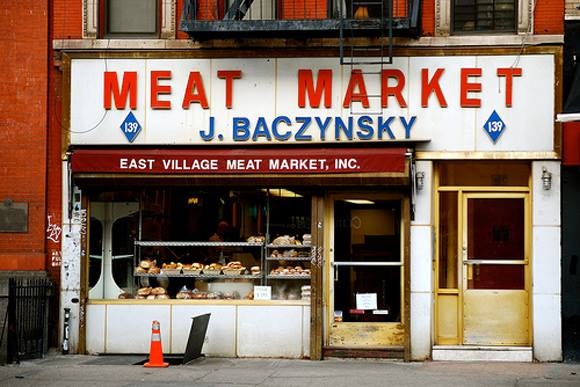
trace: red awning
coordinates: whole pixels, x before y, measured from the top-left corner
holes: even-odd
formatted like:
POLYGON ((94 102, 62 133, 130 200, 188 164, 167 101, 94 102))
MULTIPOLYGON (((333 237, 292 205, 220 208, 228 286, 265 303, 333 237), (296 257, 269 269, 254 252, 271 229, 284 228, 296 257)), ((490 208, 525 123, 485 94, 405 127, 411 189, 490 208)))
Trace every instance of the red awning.
POLYGON ((182 175, 199 175, 218 174, 239 175, 290 174, 341 174, 386 173, 403 174, 407 173, 405 160, 406 148, 320 148, 214 149, 139 149, 129 148, 115 149, 78 149, 73 152, 71 166, 73 173, 100 173, 182 175))

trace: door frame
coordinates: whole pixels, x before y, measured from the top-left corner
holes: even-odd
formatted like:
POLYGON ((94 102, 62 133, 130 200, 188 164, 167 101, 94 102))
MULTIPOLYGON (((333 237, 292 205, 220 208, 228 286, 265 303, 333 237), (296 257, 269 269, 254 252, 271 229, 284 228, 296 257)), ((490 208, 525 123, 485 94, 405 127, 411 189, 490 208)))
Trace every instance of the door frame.
POLYGON ((436 188, 434 192, 435 198, 433 202, 435 237, 434 253, 436 258, 433 267, 434 291, 435 302, 434 309, 434 345, 464 345, 463 311, 466 271, 463 254, 463 245, 467 230, 465 208, 467 197, 491 197, 500 198, 523 197, 525 205, 524 211, 525 263, 525 286, 527 293, 529 320, 528 333, 529 331, 528 345, 532 344, 533 333, 532 329, 533 323, 532 286, 532 269, 531 265, 532 249, 532 199, 529 187, 515 186, 439 186, 438 177, 436 174, 435 179, 436 188), (440 195, 444 192, 456 192, 457 199, 457 289, 439 287, 439 267, 441 258, 440 253, 440 195), (446 308, 445 321, 455 322, 457 331, 455 338, 440 336, 441 332, 440 326, 443 322, 442 308, 446 308), (450 315, 452 309, 443 305, 456 305, 455 315, 450 315))
MULTIPOLYGON (((326 225, 324 229, 324 265, 323 295, 324 303, 323 346, 329 349, 330 336, 334 322, 334 295, 333 291, 334 277, 334 201, 349 198, 399 201, 401 208, 400 219, 401 281, 401 317, 400 322, 386 323, 354 323, 342 322, 347 326, 359 324, 385 324, 400 325, 403 336, 403 346, 393 346, 394 350, 402 351, 405 360, 410 360, 410 234, 411 210, 410 197, 404 193, 377 191, 370 191, 328 192, 325 197, 325 212, 324 216, 326 225)), ((364 347, 332 346, 333 347, 348 349, 355 349, 357 354, 363 354, 367 351, 385 350, 385 347, 362 346, 364 347)))
MULTIPOLYGON (((458 257, 458 267, 460 267, 461 276, 460 289, 460 297, 461 301, 459 305, 461 326, 460 337, 462 345, 502 345, 493 343, 485 344, 472 344, 466 343, 465 331, 466 311, 466 293, 470 291, 473 293, 483 293, 487 290, 470 290, 467 283, 469 274, 470 261, 478 261, 468 259, 469 228, 468 219, 468 203, 470 199, 522 199, 524 202, 524 217, 523 221, 524 233, 524 246, 523 259, 519 260, 513 260, 491 261, 487 264, 515 264, 524 266, 524 288, 527 311, 527 320, 528 324, 527 329, 528 334, 526 343, 520 345, 529 345, 531 341, 531 310, 530 306, 531 298, 531 280, 530 261, 531 251, 530 247, 531 237, 530 198, 528 193, 502 192, 475 192, 462 192, 458 198, 461 217, 459 226, 461 231, 458 235, 460 239, 458 246, 461 251, 458 257)), ((493 292, 498 290, 488 290, 488 292, 493 292)), ((511 290, 505 290, 507 294, 511 290)))

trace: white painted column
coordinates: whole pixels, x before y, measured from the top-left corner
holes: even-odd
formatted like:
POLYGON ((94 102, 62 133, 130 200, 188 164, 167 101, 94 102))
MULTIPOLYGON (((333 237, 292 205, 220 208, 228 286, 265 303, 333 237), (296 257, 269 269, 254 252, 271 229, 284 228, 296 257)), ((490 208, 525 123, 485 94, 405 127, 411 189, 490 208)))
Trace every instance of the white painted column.
POLYGON ((560 205, 561 196, 560 183, 560 161, 534 161, 532 165, 533 208, 532 247, 532 300, 533 344, 534 358, 540 361, 557 361, 562 360, 561 333, 561 228, 560 205), (551 174, 551 189, 545 190, 542 183, 542 175, 544 168, 551 174))
POLYGON ((63 161, 62 168, 63 173, 62 196, 63 200, 62 207, 62 241, 61 245, 62 251, 60 301, 59 315, 60 313, 59 342, 62 347, 64 334, 63 330, 64 318, 64 308, 70 308, 69 333, 69 353, 78 353, 79 327, 80 274, 81 258, 81 223, 82 217, 80 211, 73 210, 69 217, 69 199, 73 193, 69 191, 69 181, 68 177, 69 165, 67 161, 63 161))
POLYGON ((432 185, 433 165, 432 161, 416 161, 417 172, 424 172, 424 187, 416 192, 415 213, 414 219, 411 223, 410 248, 410 287, 411 291, 410 300, 410 313, 411 359, 416 360, 424 360, 430 357, 432 345, 433 309, 433 246, 432 201, 432 185))

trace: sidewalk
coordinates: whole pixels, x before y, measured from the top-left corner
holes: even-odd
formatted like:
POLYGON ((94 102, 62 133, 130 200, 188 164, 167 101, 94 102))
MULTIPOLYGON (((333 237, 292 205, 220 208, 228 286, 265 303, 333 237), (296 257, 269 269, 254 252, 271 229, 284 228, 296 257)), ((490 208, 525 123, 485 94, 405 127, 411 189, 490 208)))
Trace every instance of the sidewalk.
POLYGON ((200 358, 187 365, 173 365, 168 368, 154 369, 132 364, 147 357, 141 356, 91 356, 51 354, 43 359, 24 361, 19 364, 0 366, 0 386, 80 386, 84 387, 99 386, 301 386, 361 386, 418 386, 422 387, 451 386, 580 386, 580 363, 533 363, 411 362, 370 359, 330 359, 322 361, 276 359, 246 359, 200 358))

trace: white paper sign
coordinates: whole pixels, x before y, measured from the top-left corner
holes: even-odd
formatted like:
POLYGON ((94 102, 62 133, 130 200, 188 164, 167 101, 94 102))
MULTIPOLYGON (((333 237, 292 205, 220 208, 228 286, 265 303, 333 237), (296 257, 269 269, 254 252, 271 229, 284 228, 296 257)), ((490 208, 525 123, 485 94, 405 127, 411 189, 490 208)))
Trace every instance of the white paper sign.
POLYGON ((254 286, 254 299, 257 300, 271 300, 271 286, 254 286))
POLYGON ((357 293, 356 296, 356 307, 357 309, 366 310, 372 310, 377 309, 377 294, 375 293, 357 293))

